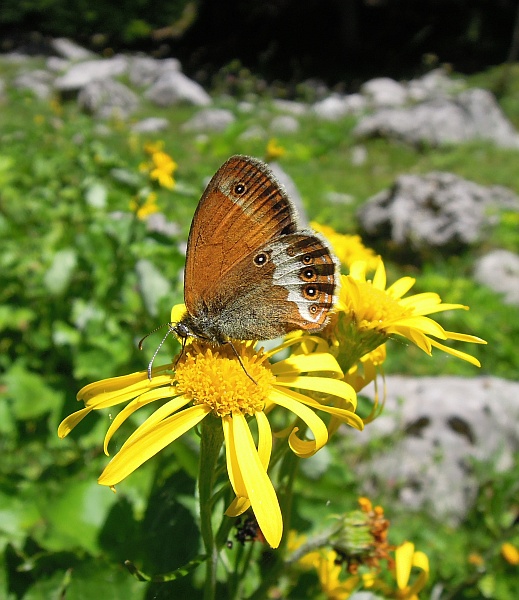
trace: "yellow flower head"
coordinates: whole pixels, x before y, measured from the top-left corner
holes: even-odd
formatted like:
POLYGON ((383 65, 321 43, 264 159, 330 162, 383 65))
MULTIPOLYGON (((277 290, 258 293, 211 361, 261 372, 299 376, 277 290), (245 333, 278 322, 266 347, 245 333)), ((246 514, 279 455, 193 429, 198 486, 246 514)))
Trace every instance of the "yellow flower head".
POLYGON ((518 566, 519 564, 519 548, 511 543, 509 542, 504 542, 501 547, 501 553, 504 559, 511 565, 518 566))
POLYGON ((158 151, 153 153, 151 157, 152 163, 150 170, 150 179, 158 181, 160 186, 172 190, 174 187, 175 183, 172 175, 177 168, 177 164, 166 152, 158 151))
POLYGON ((454 309, 469 309, 461 304, 443 304, 437 293, 423 293, 403 298, 416 281, 410 277, 403 277, 390 286, 386 288, 386 275, 383 263, 380 259, 372 281, 366 278, 367 263, 363 260, 353 263, 347 276, 341 276, 341 291, 335 315, 323 333, 333 344, 340 365, 346 371, 354 367, 363 356, 371 352, 392 337, 398 335, 406 338, 431 356, 432 346, 480 367, 479 361, 470 355, 442 344, 436 340, 455 340, 473 343, 486 344, 484 340, 473 336, 444 330, 438 323, 426 315, 454 309))
POLYGON ((361 260, 367 262, 367 271, 374 271, 377 267, 379 262, 379 258, 373 249, 367 247, 363 244, 360 236, 341 234, 337 232, 331 227, 320 224, 316 222, 309 223, 313 229, 325 236, 332 246, 335 254, 343 267, 350 267, 355 262, 361 260))
POLYGON ((286 151, 284 147, 278 144, 277 140, 275 138, 271 138, 268 142, 266 150, 266 154, 265 159, 268 162, 280 158, 286 154, 286 151))
POLYGON ((130 208, 136 215, 139 220, 145 220, 151 215, 159 212, 159 207, 157 203, 157 195, 154 191, 147 194, 144 202, 140 203, 138 199, 134 199, 130 201, 130 208))
POLYGON ((150 381, 145 371, 89 384, 78 393, 78 400, 84 401, 85 407, 65 419, 58 428, 58 435, 63 438, 91 411, 123 404, 127 404, 113 420, 106 434, 104 445, 106 454, 110 439, 125 421, 139 408, 154 402, 162 403, 128 438, 100 476, 98 483, 112 487, 120 482, 146 461, 204 419, 220 419, 225 441, 227 472, 236 497, 225 513, 230 516, 238 516, 251 507, 265 538, 272 547, 278 547, 282 534, 282 517, 276 494, 267 472, 273 444, 273 436, 267 414, 279 408, 287 409, 302 421, 314 436, 311 440, 299 439, 297 426, 292 426, 287 440, 290 447, 298 457, 310 457, 328 442, 327 427, 315 411, 325 412, 360 430, 363 422, 355 413, 356 395, 351 386, 340 380, 342 373, 335 359, 328 352, 294 355, 275 363, 269 361, 273 355, 299 341, 292 338, 269 352, 255 351, 252 342, 233 342, 239 361, 230 345, 212 347, 196 340, 186 346, 178 363, 155 367, 150 381), (321 404, 300 391, 321 391, 340 398, 347 408, 336 408, 321 404), (255 419, 258 434, 256 443, 249 427, 250 419, 255 419))

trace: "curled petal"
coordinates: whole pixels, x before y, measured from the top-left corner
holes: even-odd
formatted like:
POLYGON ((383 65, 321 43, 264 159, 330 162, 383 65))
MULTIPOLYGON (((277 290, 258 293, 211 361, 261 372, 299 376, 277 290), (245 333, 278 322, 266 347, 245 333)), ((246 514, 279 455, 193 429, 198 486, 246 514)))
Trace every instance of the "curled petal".
MULTIPOLYGON (((328 432, 325 424, 313 411, 299 401, 290 391, 286 392, 282 392, 274 389, 271 393, 271 398, 273 402, 291 411, 304 421, 312 432, 314 439, 313 441, 305 441, 299 440, 296 444, 293 437, 296 431, 292 431, 290 438, 292 450, 299 456, 304 457, 310 456, 316 452, 326 444, 328 440, 328 432)), ((299 394, 301 398, 307 398, 299 394)))
MULTIPOLYGON (((150 429, 146 429, 143 435, 129 438, 121 448, 117 455, 110 461, 98 480, 101 485, 114 486, 130 474, 146 461, 201 421, 211 411, 206 405, 198 405, 189 408, 164 420, 150 429)), ((134 435, 142 428, 138 428, 134 435)))
POLYGON ((86 416, 93 410, 93 407, 86 407, 81 409, 66 417, 61 423, 58 428, 58 436, 62 439, 67 436, 74 427, 86 416))
POLYGON ((395 549, 396 569, 396 579, 398 588, 403 590, 407 586, 411 572, 413 555, 414 553, 414 544, 410 542, 405 542, 395 549))
POLYGON ((349 425, 359 430, 364 429, 364 423, 362 419, 352 411, 342 408, 335 407, 322 404, 306 396, 292 390, 287 390, 282 393, 298 403, 302 403, 315 409, 328 413, 349 425))

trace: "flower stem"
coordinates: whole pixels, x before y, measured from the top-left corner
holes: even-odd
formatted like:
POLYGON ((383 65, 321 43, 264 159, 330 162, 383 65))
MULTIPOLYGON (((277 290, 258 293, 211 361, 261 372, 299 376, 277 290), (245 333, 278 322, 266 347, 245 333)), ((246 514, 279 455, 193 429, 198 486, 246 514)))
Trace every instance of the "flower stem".
POLYGON ((202 422, 202 427, 199 475, 199 495, 201 532, 207 556, 206 567, 206 575, 204 593, 204 600, 214 600, 216 592, 216 574, 218 558, 218 549, 215 543, 215 538, 212 527, 212 517, 213 501, 212 496, 216 475, 218 458, 223 441, 223 432, 220 420, 208 415, 202 422))

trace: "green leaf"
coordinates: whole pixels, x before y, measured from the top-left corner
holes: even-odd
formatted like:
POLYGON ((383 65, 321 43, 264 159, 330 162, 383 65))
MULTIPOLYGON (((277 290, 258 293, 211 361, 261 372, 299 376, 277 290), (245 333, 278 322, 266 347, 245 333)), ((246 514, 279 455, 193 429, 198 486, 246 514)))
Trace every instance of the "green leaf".
POLYGON ((46 383, 44 377, 34 372, 28 371, 19 361, 5 375, 4 380, 7 389, 6 394, 12 403, 12 410, 15 417, 20 420, 34 419, 60 406, 63 399, 63 393, 55 390, 46 383))
POLYGON ((110 510, 117 500, 117 496, 108 488, 100 485, 94 480, 84 481, 73 480, 65 482, 61 493, 50 505, 46 504, 42 509, 48 521, 48 531, 44 539, 47 547, 57 551, 76 547, 85 549, 92 554, 100 553, 99 538, 99 529, 104 523, 110 510))

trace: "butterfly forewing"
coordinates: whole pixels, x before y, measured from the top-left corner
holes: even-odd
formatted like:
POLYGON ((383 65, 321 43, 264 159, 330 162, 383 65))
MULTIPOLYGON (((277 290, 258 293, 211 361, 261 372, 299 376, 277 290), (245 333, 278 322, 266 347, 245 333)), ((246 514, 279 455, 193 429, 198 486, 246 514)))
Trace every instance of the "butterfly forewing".
POLYGON ((191 314, 196 312, 201 303, 211 303, 223 279, 244 257, 253 253, 271 239, 297 231, 297 218, 291 202, 269 168, 259 160, 243 156, 233 156, 222 165, 210 182, 203 195, 194 216, 188 240, 184 286, 186 307, 191 314))

